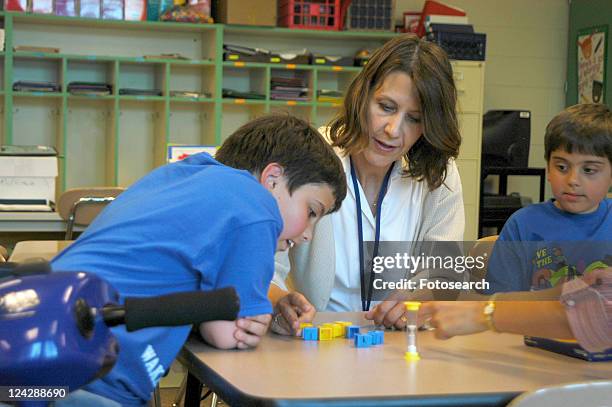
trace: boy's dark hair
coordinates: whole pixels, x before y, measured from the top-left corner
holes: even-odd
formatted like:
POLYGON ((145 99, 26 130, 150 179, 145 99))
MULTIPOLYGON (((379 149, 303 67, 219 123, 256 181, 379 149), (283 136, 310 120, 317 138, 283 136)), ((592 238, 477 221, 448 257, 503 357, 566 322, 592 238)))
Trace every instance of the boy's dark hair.
POLYGON ((548 162, 553 151, 561 149, 569 153, 575 152, 585 154, 606 157, 612 166, 612 113, 609 107, 603 104, 587 103, 589 104, 578 104, 567 108, 553 118, 546 128, 545 139, 545 158, 548 162))
POLYGON ((305 184, 328 184, 335 195, 335 204, 331 212, 338 210, 345 197, 347 188, 345 174, 340 160, 331 147, 317 131, 305 121, 296 117, 286 114, 268 114, 255 119, 242 126, 226 139, 216 153, 215 159, 223 164, 236 168, 246 170, 254 174, 260 174, 269 163, 277 163, 283 167, 287 183, 289 194, 305 184))

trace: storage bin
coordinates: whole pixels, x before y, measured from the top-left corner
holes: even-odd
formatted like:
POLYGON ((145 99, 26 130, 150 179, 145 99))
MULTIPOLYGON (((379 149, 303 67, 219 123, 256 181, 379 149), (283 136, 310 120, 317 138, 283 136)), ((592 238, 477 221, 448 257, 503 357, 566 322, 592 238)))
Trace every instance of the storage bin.
POLYGON ((279 0, 278 19, 278 25, 284 27, 304 29, 335 30, 339 30, 342 28, 340 0, 279 0))

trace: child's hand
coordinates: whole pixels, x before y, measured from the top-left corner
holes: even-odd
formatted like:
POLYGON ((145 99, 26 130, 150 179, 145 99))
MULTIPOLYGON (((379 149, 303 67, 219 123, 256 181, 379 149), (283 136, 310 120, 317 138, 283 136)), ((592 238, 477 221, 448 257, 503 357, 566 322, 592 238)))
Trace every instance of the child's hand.
POLYGON ((283 335, 301 336, 300 324, 312 322, 316 313, 315 307, 307 300, 305 296, 298 292, 291 292, 278 301, 275 311, 274 322, 271 328, 273 332, 283 335))
POLYGON ((430 325, 435 328, 435 336, 439 339, 448 339, 457 335, 466 335, 484 331, 488 329, 483 310, 486 302, 480 301, 434 301, 425 303, 420 307, 418 317, 420 325, 428 320, 430 325))
POLYGON ((237 319, 236 324, 237 329, 234 333, 234 337, 237 342, 236 348, 240 349, 246 349, 256 347, 261 340, 261 337, 266 333, 272 318, 270 314, 263 314, 254 316, 237 319))
POLYGON ((235 321, 208 321, 210 322, 205 322, 200 325, 200 332, 205 342, 214 347, 221 349, 235 349, 237 346, 237 341, 234 336, 237 330, 235 321))

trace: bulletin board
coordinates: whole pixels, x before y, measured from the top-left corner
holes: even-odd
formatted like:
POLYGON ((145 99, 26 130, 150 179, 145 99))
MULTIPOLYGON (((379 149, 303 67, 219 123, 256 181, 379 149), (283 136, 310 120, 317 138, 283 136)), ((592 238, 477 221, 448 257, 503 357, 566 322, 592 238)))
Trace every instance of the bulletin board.
POLYGON ((606 93, 606 81, 607 45, 608 24, 579 30, 576 41, 577 53, 577 89, 578 103, 606 103, 605 97, 606 93))

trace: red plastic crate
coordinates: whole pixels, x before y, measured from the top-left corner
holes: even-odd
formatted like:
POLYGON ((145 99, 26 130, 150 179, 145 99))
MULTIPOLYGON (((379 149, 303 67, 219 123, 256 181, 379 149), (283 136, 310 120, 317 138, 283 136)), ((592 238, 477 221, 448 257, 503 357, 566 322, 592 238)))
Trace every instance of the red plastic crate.
POLYGON ((284 27, 304 29, 337 30, 342 30, 341 5, 341 0, 279 0, 278 25, 284 27))

